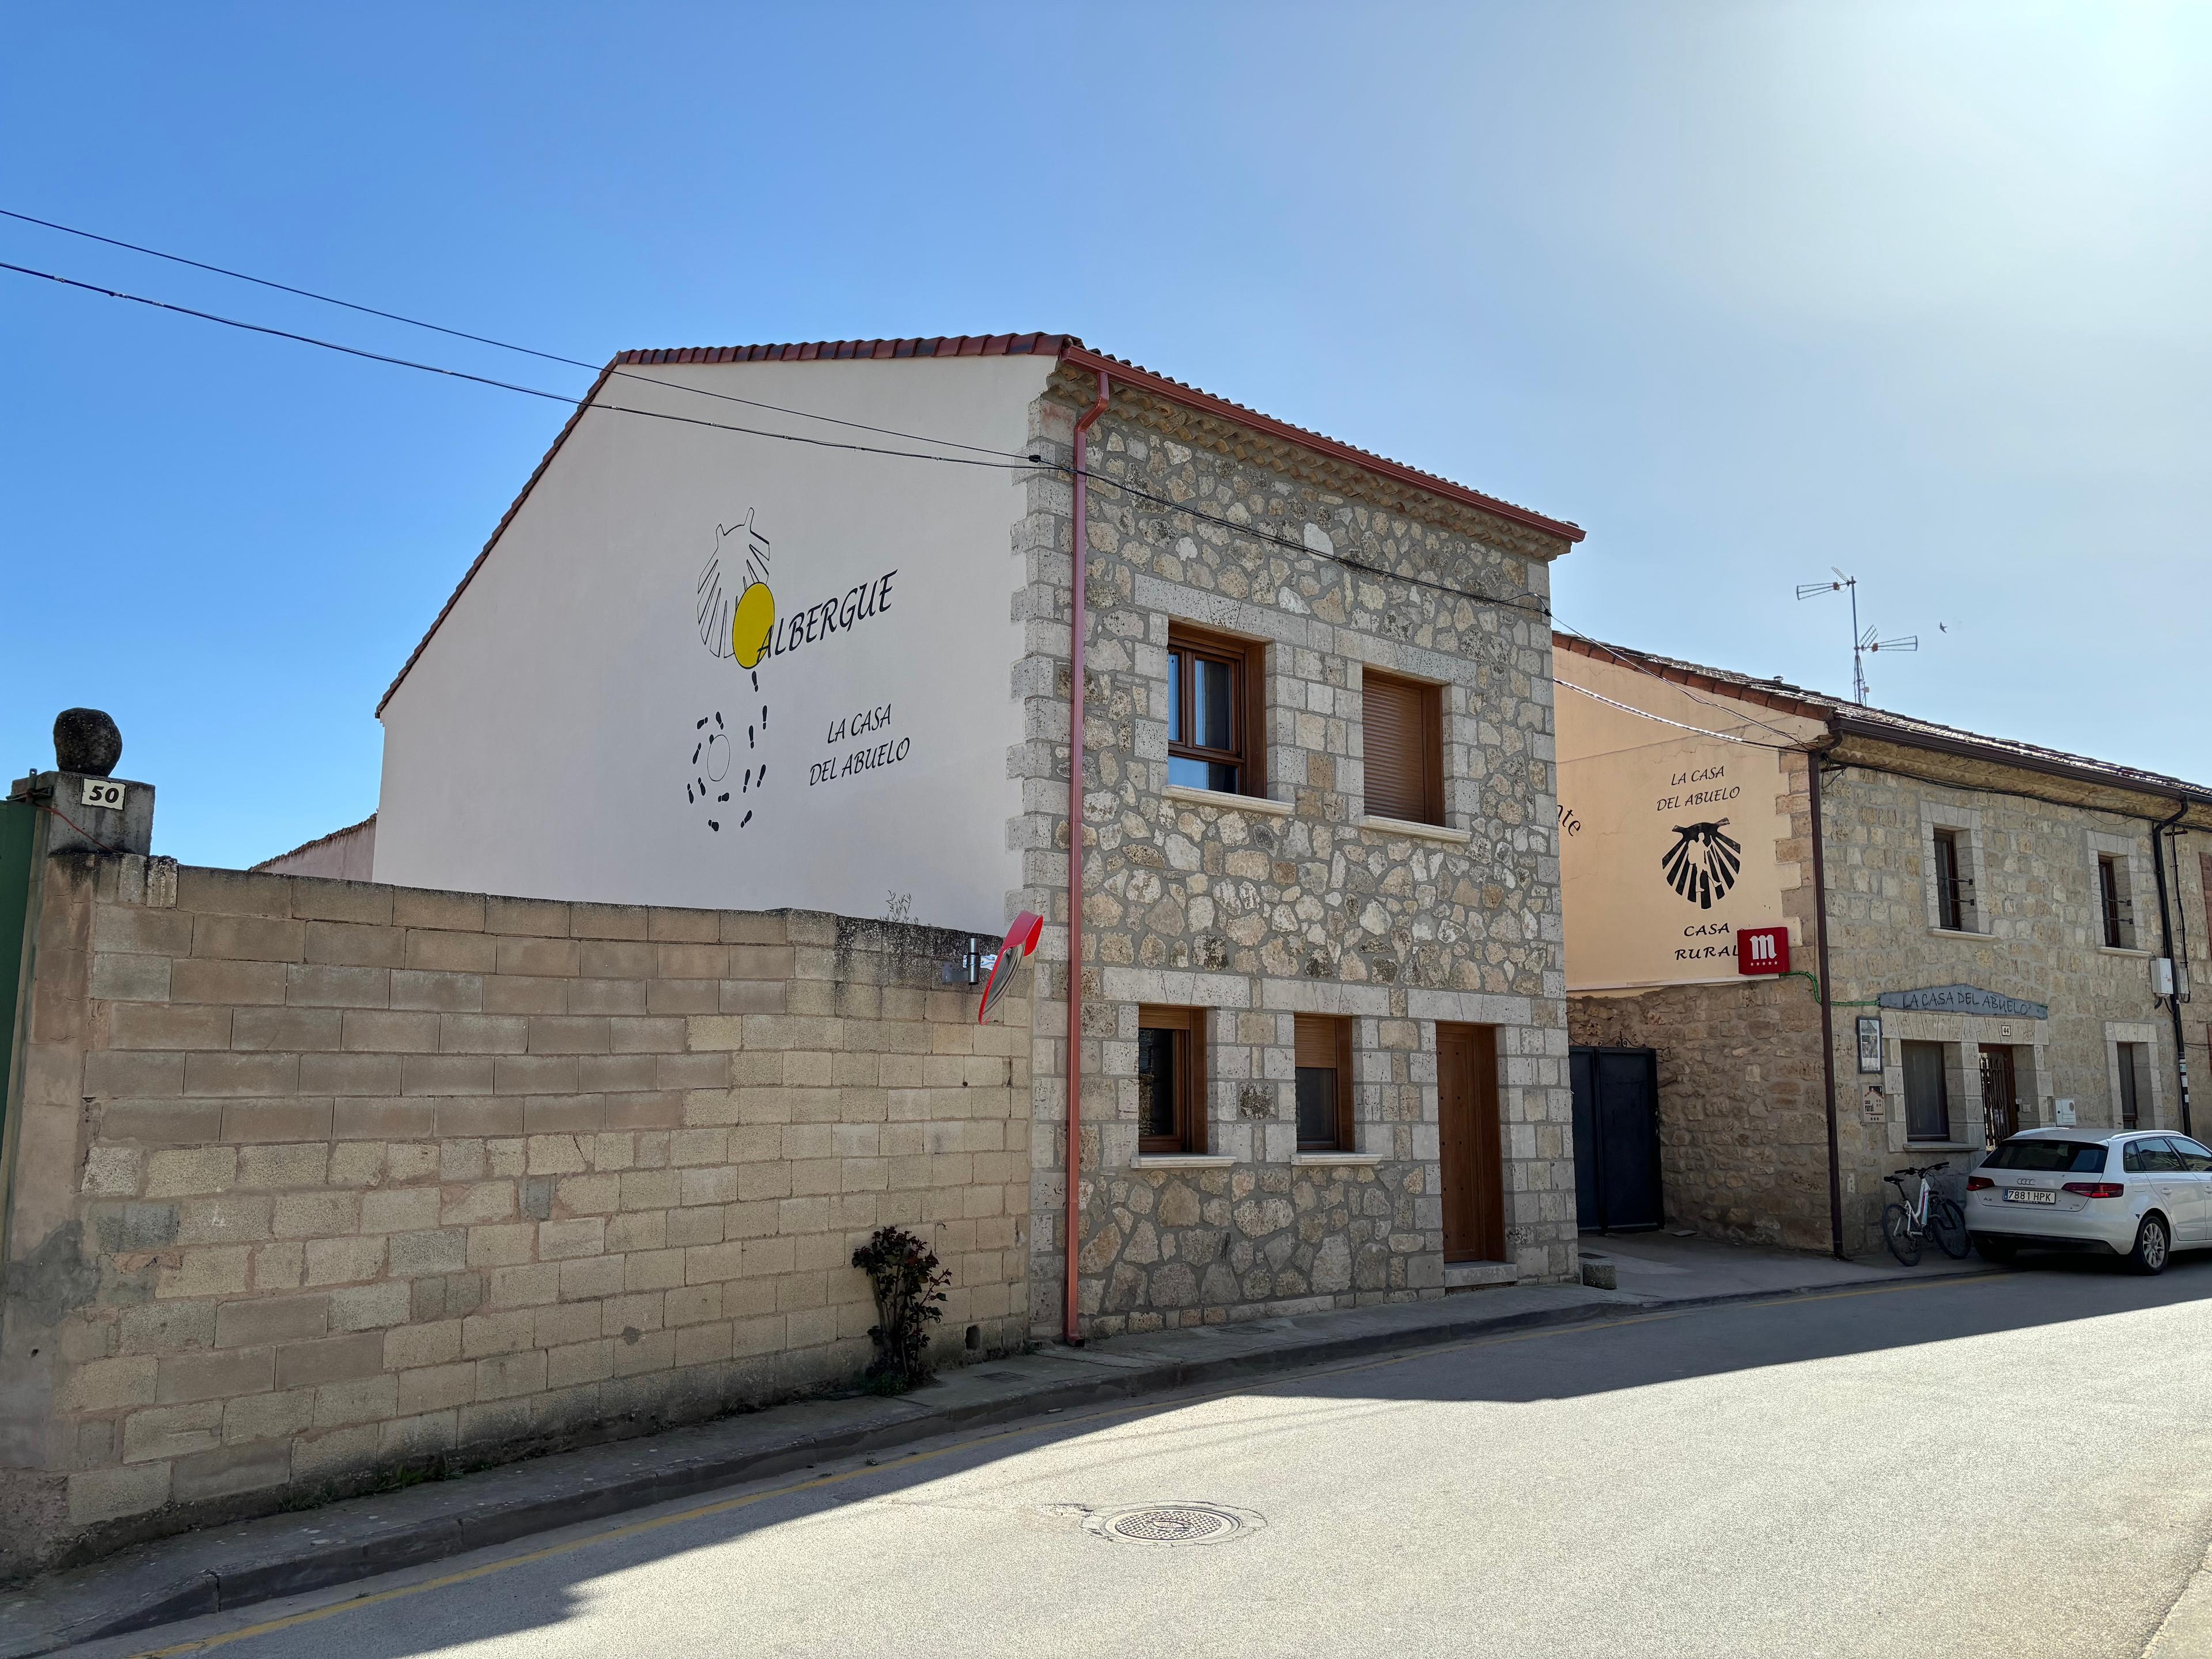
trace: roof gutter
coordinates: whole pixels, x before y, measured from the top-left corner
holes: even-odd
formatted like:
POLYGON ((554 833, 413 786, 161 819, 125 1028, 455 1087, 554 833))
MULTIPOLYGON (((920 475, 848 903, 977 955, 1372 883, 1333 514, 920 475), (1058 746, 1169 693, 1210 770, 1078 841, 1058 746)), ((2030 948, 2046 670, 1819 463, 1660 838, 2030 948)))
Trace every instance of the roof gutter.
POLYGON ((2172 832, 2188 810, 2188 801, 2179 801, 2170 816, 2155 823, 2151 834, 2151 847, 2161 925, 2161 951, 2172 980, 2166 998, 2175 1042, 2181 1129, 2185 1134, 2193 1134, 2185 1033, 2180 1009, 2181 975, 2186 971, 2186 963, 2175 961, 2173 930, 2166 870, 2166 853, 2161 842, 2170 842, 2172 832))
POLYGON ((1819 1000, 1822 1050, 1832 1254, 1837 1260, 1848 1260, 1844 1238, 1841 1171, 1829 938, 1829 915, 1826 888, 1823 814, 1820 770, 1826 747, 1832 746, 1832 738, 1827 745, 1806 749, 1811 828, 1814 906, 1818 930, 1819 1000))
POLYGON ((1855 737, 1994 763, 2140 794, 2159 795, 2179 800, 2184 811, 2191 805, 2212 806, 2212 792, 2195 788, 2179 780, 2134 781, 2092 767, 1938 734, 1912 731, 1839 712, 1829 717, 1830 728, 1839 737, 1855 737))

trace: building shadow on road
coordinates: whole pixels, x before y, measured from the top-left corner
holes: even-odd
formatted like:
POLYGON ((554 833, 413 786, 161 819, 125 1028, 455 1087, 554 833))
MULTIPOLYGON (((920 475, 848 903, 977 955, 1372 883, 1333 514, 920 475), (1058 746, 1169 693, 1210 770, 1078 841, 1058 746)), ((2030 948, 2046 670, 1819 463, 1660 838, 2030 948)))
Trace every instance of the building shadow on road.
MULTIPOLYGON (((1024 1420, 944 1443, 822 1465, 782 1480, 533 1540, 422 1571, 410 1584, 376 1584, 332 1615, 252 1636, 238 1647, 240 1659, 400 1659, 527 1634, 532 1649, 593 1646, 560 1627, 593 1607, 609 1581, 633 1570, 673 1564, 732 1589, 713 1628, 695 1631, 692 1650, 745 1649, 747 1563, 697 1559, 775 1528, 802 1528, 859 1505, 910 1505, 1021 1514, 1033 1537, 1083 1531, 1081 1506, 1042 1503, 1046 1478, 1022 1457, 1083 1447, 1085 1477, 1102 1490, 1133 1472, 1170 1483, 1192 1452, 1298 1456, 1316 1428, 1389 1412, 1406 1402, 1535 1404, 2141 1315, 2212 1300, 2212 1257, 2187 1256, 2158 1279, 2130 1277, 2118 1263, 2087 1258, 2033 1258, 2021 1269, 1980 1277, 1852 1286, 1699 1308, 1631 1309, 1583 1322, 1499 1332, 1443 1345, 1024 1420), (1281 1408, 1255 1414, 1221 1408, 1231 1398, 1270 1400, 1281 1408), (980 1494, 962 1477, 993 1476, 980 1494)), ((853 1572, 883 1571, 890 1563, 854 1560, 853 1572)), ((846 1547, 825 1532, 824 1551, 846 1547)))

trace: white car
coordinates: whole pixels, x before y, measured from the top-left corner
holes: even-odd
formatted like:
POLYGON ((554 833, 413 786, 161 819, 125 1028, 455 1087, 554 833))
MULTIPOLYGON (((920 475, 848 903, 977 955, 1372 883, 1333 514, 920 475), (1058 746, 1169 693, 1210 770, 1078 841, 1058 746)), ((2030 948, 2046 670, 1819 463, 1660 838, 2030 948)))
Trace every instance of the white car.
POLYGON ((2212 1152, 2191 1138, 2169 1132, 2042 1128, 2023 1132, 2001 1143, 1966 1178, 1966 1225, 1979 1255, 1993 1262, 2008 1262, 2023 1249, 2091 1250, 2125 1256, 2138 1273, 2161 1273, 2174 1250, 2212 1247, 2212 1152))

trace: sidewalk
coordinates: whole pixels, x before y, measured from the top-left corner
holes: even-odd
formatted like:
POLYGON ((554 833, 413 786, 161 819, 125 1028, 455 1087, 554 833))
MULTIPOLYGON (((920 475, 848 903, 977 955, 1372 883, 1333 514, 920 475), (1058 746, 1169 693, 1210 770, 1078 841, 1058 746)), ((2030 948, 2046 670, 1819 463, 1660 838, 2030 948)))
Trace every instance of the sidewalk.
POLYGON ((1583 1262, 1613 1265, 1620 1292, 1661 1302, 1698 1301, 1722 1297, 1817 1291, 1856 1285, 1948 1276, 1988 1270, 1975 1256, 1954 1261, 1930 1244, 1917 1267, 1905 1268, 1886 1254, 1846 1262, 1810 1253, 1729 1244, 1700 1237, 1684 1237, 1664 1231, 1583 1235, 1580 1243, 1583 1262))
POLYGON ((1522 1328, 1591 1320, 1610 1313, 1920 1277, 1889 1264, 1863 1268, 1820 1257, 1639 1235, 1584 1240, 1585 1254, 1611 1259, 1620 1274, 1616 1291, 1577 1285, 1514 1286, 1451 1294, 1444 1299, 1127 1337, 1074 1350, 1060 1346, 951 1371, 908 1396, 811 1400, 653 1436, 566 1452, 384 1494, 164 1540, 0 1592, 0 1659, 23 1659, 89 1640, 336 1584, 851 1455, 1065 1409, 1522 1328))

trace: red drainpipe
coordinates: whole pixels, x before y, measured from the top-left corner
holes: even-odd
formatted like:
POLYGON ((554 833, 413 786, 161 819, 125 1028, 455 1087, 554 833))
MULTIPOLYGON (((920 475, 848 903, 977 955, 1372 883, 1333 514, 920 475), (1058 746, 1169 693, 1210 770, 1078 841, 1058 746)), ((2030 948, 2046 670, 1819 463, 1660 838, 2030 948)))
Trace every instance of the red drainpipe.
POLYGON ((1089 428, 1107 410, 1110 392, 1109 374, 1100 370, 1097 400, 1079 417, 1073 430, 1073 472, 1070 787, 1070 843, 1068 852, 1068 932, 1065 1151, 1065 1284, 1064 1336, 1068 1344, 1080 1343, 1078 1316, 1078 1278, 1081 1105, 1082 826, 1084 823, 1085 696, 1087 620, 1087 457, 1089 428))

